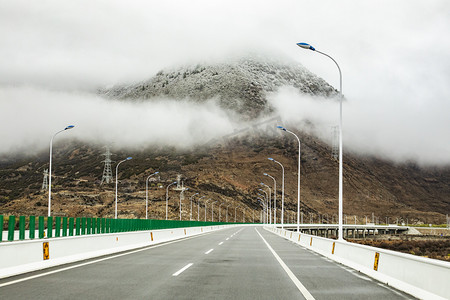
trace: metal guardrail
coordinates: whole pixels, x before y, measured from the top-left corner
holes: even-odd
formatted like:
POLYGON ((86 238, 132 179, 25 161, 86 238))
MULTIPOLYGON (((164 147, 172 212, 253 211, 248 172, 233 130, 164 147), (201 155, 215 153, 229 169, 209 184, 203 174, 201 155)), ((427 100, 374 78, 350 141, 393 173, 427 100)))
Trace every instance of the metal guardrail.
POLYGON ((309 249, 337 262, 350 267, 369 276, 421 299, 450 299, 450 285, 448 285, 448 278, 450 278, 450 263, 443 261, 432 259, 375 247, 326 238, 273 227, 265 226, 266 229, 307 249, 309 249))
MULTIPOLYGON (((25 240, 26 239, 61 237, 123 232, 127 232, 149 230, 205 226, 231 224, 231 223, 221 222, 185 221, 175 220, 136 219, 87 218, 51 217, 20 216, 18 219, 14 216, 5 217, 0 214, 0 242, 5 241, 25 240), (2 232, 6 231, 6 240, 2 232), (7 224, 7 230, 4 229, 7 224)), ((233 224, 243 224, 241 223, 232 223, 233 224)))

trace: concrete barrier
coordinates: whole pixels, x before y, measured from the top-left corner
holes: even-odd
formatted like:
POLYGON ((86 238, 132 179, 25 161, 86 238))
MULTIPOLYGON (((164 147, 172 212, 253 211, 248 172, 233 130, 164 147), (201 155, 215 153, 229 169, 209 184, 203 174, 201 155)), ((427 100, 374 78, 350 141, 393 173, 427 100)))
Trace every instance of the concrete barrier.
POLYGON ((341 263, 365 274, 375 279, 419 298, 424 299, 450 299, 450 263, 443 261, 431 259, 379 248, 341 241, 289 231, 273 227, 265 227, 265 229, 335 261, 341 263))
POLYGON ((225 228, 231 227, 236 225, 218 225, 214 226, 178 228, 158 230, 115 233, 41 239, 2 243, 0 245, 0 278, 3 278, 29 272, 87 259, 152 245, 205 233, 225 228))

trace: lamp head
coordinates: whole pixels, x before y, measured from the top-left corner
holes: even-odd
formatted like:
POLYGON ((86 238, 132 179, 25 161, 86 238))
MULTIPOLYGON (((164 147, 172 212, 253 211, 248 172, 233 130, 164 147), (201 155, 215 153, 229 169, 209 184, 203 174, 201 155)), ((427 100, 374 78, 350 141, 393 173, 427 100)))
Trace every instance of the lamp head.
POLYGON ((263 173, 264 176, 268 176, 268 174, 267 173, 263 173))
POLYGON ((314 51, 317 50, 314 47, 307 43, 297 43, 297 47, 298 46, 302 48, 314 51))
POLYGON ((67 126, 66 126, 64 130, 66 130, 71 129, 75 127, 74 125, 69 125, 67 126))
POLYGON ((154 173, 154 175, 159 174, 159 171, 158 171, 154 173))
POLYGON ((277 126, 277 128, 282 129, 280 130, 287 131, 285 130, 287 129, 282 126, 277 126))
POLYGON ((133 158, 131 157, 127 157, 126 160, 131 160, 133 158))
POLYGON ((274 161, 274 159, 270 157, 269 156, 268 160, 274 161))

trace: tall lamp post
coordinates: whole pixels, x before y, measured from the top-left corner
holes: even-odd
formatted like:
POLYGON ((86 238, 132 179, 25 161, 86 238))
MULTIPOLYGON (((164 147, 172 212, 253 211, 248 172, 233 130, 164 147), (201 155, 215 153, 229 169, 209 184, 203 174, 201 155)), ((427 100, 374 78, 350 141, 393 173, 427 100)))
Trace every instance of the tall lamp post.
POLYGON ((262 182, 260 184, 263 186, 267 187, 269 190, 268 196, 269 194, 268 200, 269 200, 268 204, 269 212, 268 211, 269 222, 267 223, 272 224, 272 209, 271 211, 272 205, 271 197, 272 193, 272 189, 267 185, 262 182))
POLYGON ((257 198, 258 202, 260 202, 262 205, 262 220, 261 220, 264 225, 266 223, 265 216, 266 218, 266 213, 264 212, 266 209, 264 201, 262 198, 257 198))
POLYGON ((146 219, 148 219, 148 184, 150 177, 155 176, 153 175, 159 174, 159 172, 155 172, 155 173, 149 175, 146 180, 146 207, 145 205, 146 213, 146 219))
POLYGON ((262 198, 258 198, 262 201, 263 201, 263 206, 265 207, 264 210, 264 218, 265 222, 263 223, 268 223, 268 217, 267 219, 268 214, 267 212, 268 208, 267 203, 268 203, 266 195, 265 195, 258 193, 257 195, 261 197, 262 198))
POLYGON ((199 218, 200 214, 199 216, 200 208, 200 200, 206 197, 207 196, 203 196, 199 198, 197 202, 197 206, 198 210, 197 215, 197 221, 199 221, 199 218))
POLYGON ((323 55, 331 59, 336 65, 338 69, 339 73, 340 82, 339 93, 340 103, 339 126, 339 220, 338 239, 343 241, 343 217, 342 219, 343 213, 343 160, 342 125, 342 101, 343 97, 342 92, 342 73, 340 67, 336 61, 331 56, 327 54, 317 50, 312 46, 306 43, 296 43, 299 47, 313 51, 323 55))
POLYGON ((282 199, 281 216, 281 228, 284 228, 284 175, 285 171, 284 170, 284 166, 279 162, 272 158, 267 158, 270 160, 280 165, 282 169, 282 199))
POLYGON ((297 215, 297 232, 299 232, 300 216, 300 188, 301 162, 301 144, 300 140, 296 134, 289 130, 281 126, 278 126, 276 127, 282 130, 295 136, 298 142, 299 151, 298 156, 298 196, 297 215))
POLYGON ((193 205, 192 203, 193 197, 199 194, 200 193, 196 193, 190 197, 190 221, 192 221, 192 205, 193 205))
POLYGON ((58 134, 64 131, 74 128, 74 125, 69 125, 64 128, 64 129, 57 132, 52 136, 50 143, 50 150, 49 169, 49 184, 48 189, 49 187, 48 202, 48 217, 52 216, 51 215, 51 197, 52 177, 52 145, 54 137, 58 134))
POLYGON ((127 158, 119 162, 116 167, 116 176, 115 193, 115 219, 117 219, 117 213, 118 191, 118 168, 121 163, 132 159, 132 157, 127 157, 127 158))
POLYGON ((171 183, 167 186, 166 191, 166 220, 168 220, 168 190, 170 186, 177 183, 177 181, 171 183))
POLYGON ((257 189, 260 191, 264 193, 265 195, 266 207, 267 207, 266 212, 266 216, 267 224, 270 224, 269 212, 270 208, 269 201, 269 192, 268 194, 265 190, 261 189, 257 189))
POLYGON ((277 222, 276 213, 276 182, 275 178, 270 175, 266 173, 263 173, 264 176, 267 176, 271 178, 274 182, 274 215, 273 213, 274 217, 274 224, 278 223, 277 222))

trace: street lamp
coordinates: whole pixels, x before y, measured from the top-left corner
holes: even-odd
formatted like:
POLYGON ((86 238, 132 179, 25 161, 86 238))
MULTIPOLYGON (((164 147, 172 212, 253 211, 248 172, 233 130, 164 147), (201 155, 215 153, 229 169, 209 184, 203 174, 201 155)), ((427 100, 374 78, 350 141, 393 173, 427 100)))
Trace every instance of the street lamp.
POLYGON ((74 125, 69 125, 64 128, 64 129, 57 132, 52 136, 50 143, 50 150, 49 169, 49 183, 48 208, 48 217, 52 216, 51 215, 51 196, 52 178, 52 143, 55 136, 61 132, 74 128, 74 125))
POLYGON ((146 219, 148 219, 148 184, 150 177, 155 175, 158 174, 159 174, 159 172, 155 172, 155 173, 149 175, 146 180, 146 207, 145 205, 146 209, 146 219))
POLYGON ((276 127, 295 136, 298 142, 299 149, 298 158, 298 194, 297 221, 297 232, 299 232, 300 216, 300 176, 301 168, 300 170, 301 164, 301 144, 300 140, 296 134, 289 130, 281 126, 278 126, 276 127))
POLYGON ((266 207, 263 199, 259 198, 257 198, 258 202, 260 202, 262 206, 262 217, 261 219, 262 223, 266 223, 265 217, 266 219, 266 213, 264 212, 266 209, 266 207))
POLYGON ((272 158, 267 158, 270 160, 280 165, 282 169, 282 199, 281 216, 281 228, 284 228, 284 175, 285 171, 284 170, 284 166, 279 162, 272 158))
POLYGON ((267 209, 268 211, 267 200, 266 195, 265 195, 258 193, 257 195, 261 197, 262 198, 256 198, 259 199, 262 201, 264 214, 263 216, 265 221, 264 222, 264 223, 268 223, 267 216, 268 216, 267 209))
POLYGON ((343 241, 343 224, 342 220, 343 212, 343 156, 342 133, 342 101, 343 97, 342 92, 342 73, 340 68, 337 62, 329 55, 324 53, 317 50, 312 46, 306 43, 297 43, 298 46, 302 48, 314 51, 327 57, 331 59, 335 63, 337 67, 339 72, 340 84, 339 92, 340 100, 340 104, 339 127, 339 224, 338 239, 343 241))
POLYGON ((185 191, 189 190, 189 188, 184 189, 183 187, 180 193, 180 201, 179 205, 180 215, 180 222, 182 219, 182 203, 181 198, 182 200, 182 195, 184 192, 185 191))
POLYGON ((192 221, 192 200, 194 196, 199 194, 200 193, 196 193, 190 197, 190 221, 192 221))
POLYGON ((170 186, 177 183, 177 181, 171 183, 167 186, 166 191, 166 220, 168 220, 168 190, 170 186))
POLYGON ((266 208, 267 206, 266 212, 266 216, 267 214, 266 218, 268 225, 269 223, 269 212, 270 208, 269 203, 269 195, 266 191, 262 189, 257 189, 260 191, 264 192, 265 196, 264 198, 266 202, 266 208))
POLYGON ((275 178, 270 175, 266 173, 263 173, 264 176, 267 176, 271 178, 274 182, 274 224, 278 223, 277 222, 276 213, 276 193, 277 195, 276 188, 276 182, 275 178))
POLYGON ((121 163, 132 159, 132 157, 127 157, 127 158, 119 162, 116 167, 116 176, 115 193, 115 219, 117 219, 117 209, 118 187, 118 168, 121 163))
POLYGON ((272 211, 271 213, 272 204, 271 199, 272 191, 270 187, 262 182, 260 184, 263 186, 267 187, 269 189, 269 193, 268 196, 269 194, 268 201, 269 199, 268 206, 269 210, 268 212, 269 222, 267 223, 272 224, 272 211))
POLYGON ((199 217, 200 205, 200 200, 206 197, 207 196, 203 196, 199 198, 197 202, 198 204, 197 203, 198 212, 197 217, 197 221, 199 221, 199 217))

